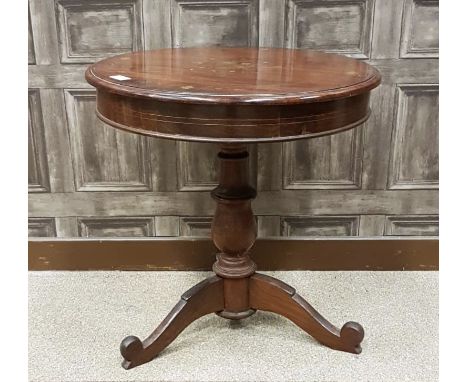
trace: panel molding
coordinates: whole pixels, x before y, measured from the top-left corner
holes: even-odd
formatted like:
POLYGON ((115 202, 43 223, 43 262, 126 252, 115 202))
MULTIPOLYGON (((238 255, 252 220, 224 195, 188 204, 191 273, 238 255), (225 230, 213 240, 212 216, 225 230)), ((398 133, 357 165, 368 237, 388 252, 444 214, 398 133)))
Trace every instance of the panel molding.
MULTIPOLYGON (((371 93, 372 114, 367 123, 327 147, 316 144, 300 146, 279 143, 250 146, 250 180, 259 193, 251 205, 257 218, 259 236, 279 236, 288 229, 281 219, 302 217, 359 216, 355 239, 368 236, 394 239, 397 233, 423 235, 435 232, 439 204, 435 121, 437 103, 434 92, 438 82, 438 0, 62 0, 28 0, 28 83, 37 106, 28 119, 37 121, 34 131, 34 163, 38 163, 38 176, 29 176, 29 217, 39 221, 33 228, 36 234, 92 240, 80 237, 78 218, 119 219, 138 217, 154 219, 154 235, 169 237, 206 233, 216 206, 209 193, 217 183, 208 148, 178 149, 186 143, 134 136, 113 138, 113 128, 93 126, 94 108, 91 98, 94 91, 83 75, 89 64, 110 55, 142 49, 170 48, 186 44, 314 48, 366 59, 381 72, 383 84, 371 93), (85 144, 77 150, 80 138, 85 144)), ((396 255, 401 246, 398 241, 391 259, 378 258, 382 262, 411 258, 412 243, 404 256, 396 255)), ((360 248, 352 262, 362 260, 364 265, 377 264, 377 258, 364 255, 360 248)), ((350 232, 342 221, 328 224, 327 232, 350 232)), ((137 225, 125 232, 141 235, 149 227, 137 225)), ((143 268, 152 269, 152 253, 148 252, 143 268)), ((294 259, 292 251, 294 238, 290 237, 286 248, 294 259)), ((130 264, 135 247, 131 248, 125 261, 130 264)), ((178 266, 184 266, 192 261, 187 255, 178 266)), ((78 261, 65 255, 56 261, 78 261)), ((290 264, 291 256, 274 261, 290 264)), ((307 264, 314 266, 316 251, 307 264)), ((308 230, 296 228, 296 235, 308 230)), ((414 264, 425 264, 419 257, 414 264)), ((108 257, 118 263, 114 253, 108 257)), ((161 255, 164 261, 173 261, 166 256, 161 255)), ((323 258, 331 264, 334 260, 323 258)))
POLYGON ((360 215, 359 224, 359 236, 364 237, 380 237, 384 235, 385 225, 385 215, 374 215, 364 214, 360 215))
POLYGON ((212 217, 205 217, 207 216, 199 217, 195 217, 191 216, 189 217, 180 217, 180 226, 179 230, 180 236, 187 237, 187 236, 206 237, 211 237, 211 229, 212 217))
MULTIPOLYGON (((56 13, 58 40, 61 62, 65 64, 70 63, 92 63, 109 56, 144 49, 143 34, 142 0, 71 0, 56 0, 56 13), (102 50, 96 49, 94 54, 90 48, 82 52, 74 52, 72 46, 72 35, 69 22, 70 14, 80 12, 104 12, 107 11, 124 11, 128 12, 130 24, 131 42, 131 46, 125 47, 118 46, 111 48, 103 46, 102 50)), ((102 20, 95 20, 97 29, 101 26, 102 20)), ((115 35, 117 41, 123 36, 115 35)))
POLYGON ((56 229, 55 218, 51 217, 39 217, 35 218, 28 218, 28 236, 33 237, 56 237, 56 229))
MULTIPOLYGON (((204 9, 211 9, 217 12, 222 6, 225 9, 245 8, 247 13, 247 30, 246 41, 237 43, 217 41, 213 45, 236 46, 258 46, 259 24, 259 1, 257 0, 171 0, 171 15, 172 21, 171 25, 172 41, 172 47, 195 46, 201 44, 188 44, 182 39, 183 31, 183 11, 201 11, 204 9)), ((208 43, 210 46, 214 43, 208 43)), ((217 38, 223 36, 216 36, 217 38)))
POLYGON ((285 45, 289 48, 298 48, 298 16, 302 9, 318 7, 335 8, 339 8, 345 6, 355 6, 362 7, 362 21, 358 45, 353 44, 338 46, 337 47, 317 46, 314 44, 311 48, 336 53, 344 54, 356 58, 370 58, 371 54, 372 38, 372 31, 374 12, 375 0, 288 0, 286 4, 286 21, 287 25, 285 29, 286 34, 285 39, 285 45))
MULTIPOLYGON (((193 163, 193 158, 191 158, 190 151, 195 148, 199 148, 198 152, 211 148, 212 154, 208 160, 217 160, 217 156, 218 150, 216 146, 205 143, 191 142, 176 142, 177 154, 177 183, 179 191, 210 191, 218 185, 217 174, 212 181, 204 179, 192 179, 190 175, 193 163)), ((217 161, 215 164, 215 168, 208 168, 208 163, 204 162, 204 167, 206 170, 204 175, 210 176, 210 172, 213 171, 217 173, 217 161)))
MULTIPOLYGON (((91 100, 95 100, 96 95, 95 90, 89 89, 65 89, 66 109, 72 147, 73 167, 74 167, 76 190, 80 191, 152 191, 152 181, 149 151, 147 138, 139 135, 131 135, 136 141, 138 175, 139 181, 99 181, 91 182, 86 180, 86 170, 84 167, 84 156, 80 134, 76 104, 79 99, 91 100)), ((110 134, 117 136, 131 133, 122 132, 115 129, 100 122, 96 117, 96 122, 103 125, 92 127, 99 130, 103 128, 110 129, 110 134)))
POLYGON ((400 215, 396 216, 386 216, 385 225, 385 230, 384 234, 388 236, 438 236, 439 230, 439 219, 437 215, 400 215))
MULTIPOLYGON (((303 141, 291 142, 282 143, 283 157, 283 189, 312 189, 361 189, 363 141, 363 126, 339 134, 351 134, 351 153, 349 163, 348 179, 321 179, 295 180, 295 173, 297 166, 294 156, 294 146, 297 144, 303 144, 303 141)), ((320 138, 315 138, 314 143, 321 139, 337 139, 338 134, 320 138)))
POLYGON ((335 215, 333 216, 295 216, 281 217, 281 236, 311 236, 315 237, 320 236, 357 236, 359 228, 359 216, 339 215, 335 215), (308 233, 305 235, 298 235, 294 234, 294 230, 302 230, 312 229, 312 234, 308 233))
MULTIPOLYGON (((415 46, 414 37, 414 26, 416 7, 436 7, 438 10, 439 0, 405 0, 402 21, 402 29, 400 45, 400 58, 438 58, 439 54, 438 39, 437 42, 437 47, 419 47, 415 46)), ((437 38, 438 36, 438 19, 437 22, 437 38)), ((431 19, 431 24, 435 21, 431 19)), ((427 37, 427 30, 425 35, 427 37)))
POLYGON ((59 57, 59 49, 57 39, 57 29, 55 17, 55 1, 53 0, 43 1, 39 0, 29 0, 28 2, 31 18, 31 28, 34 41, 35 57, 36 65, 41 66, 54 65, 60 62, 59 57))
MULTIPOLYGON (((211 228, 213 217, 211 216, 182 216, 179 220, 179 236, 184 237, 211 237, 211 228)), ((277 232, 279 237, 279 217, 277 216, 272 217, 268 216, 254 216, 257 226, 257 236, 272 236, 271 232, 277 232)))
POLYGON ((119 230, 136 230, 142 233, 139 235, 131 235, 131 237, 146 236, 155 236, 154 223, 154 217, 110 217, 106 218, 84 217, 77 217, 79 236, 84 237, 105 237, 109 236, 113 237, 118 236, 122 236, 119 232, 119 230), (98 235, 93 234, 93 231, 102 232, 98 235), (106 233, 107 229, 110 234, 106 233))
POLYGON ((29 65, 37 63, 36 62, 35 53, 34 40, 31 23, 30 9, 28 5, 28 63, 29 65))
POLYGON ((69 217, 59 217, 55 219, 57 233, 57 237, 62 238, 79 237, 78 225, 77 216, 71 216, 69 217))
POLYGON ((257 237, 276 237, 281 235, 281 231, 280 216, 256 216, 257 228, 257 237))
POLYGON ((179 220, 180 220, 179 216, 155 216, 155 232, 156 236, 163 237, 175 237, 180 236, 180 224, 179 220))
MULTIPOLYGON (((177 190, 182 191, 211 191, 219 184, 219 164, 218 160, 219 146, 215 144, 196 142, 190 142, 178 141, 176 144, 177 158, 176 162, 177 182, 177 190), (198 167, 201 163, 203 164, 202 168, 198 167)), ((256 187, 257 183, 257 150, 256 145, 251 145, 246 148, 249 154, 249 181, 252 186, 256 187)))
MULTIPOLYGON (((401 174, 403 163, 403 154, 402 150, 404 135, 404 131, 408 126, 406 119, 408 115, 408 99, 411 94, 438 93, 439 84, 397 84, 397 89, 395 101, 395 113, 392 136, 391 151, 391 156, 389 164, 388 179, 388 189, 438 189, 439 185, 439 180, 421 179, 417 179, 407 180, 403 179, 401 174)), ((439 144, 436 140, 435 144, 439 144)))
POLYGON ((28 193, 50 192, 50 182, 46 151, 46 146, 44 124, 40 93, 38 89, 28 89, 28 143, 30 151, 29 155, 28 178, 31 177, 28 183, 28 193))

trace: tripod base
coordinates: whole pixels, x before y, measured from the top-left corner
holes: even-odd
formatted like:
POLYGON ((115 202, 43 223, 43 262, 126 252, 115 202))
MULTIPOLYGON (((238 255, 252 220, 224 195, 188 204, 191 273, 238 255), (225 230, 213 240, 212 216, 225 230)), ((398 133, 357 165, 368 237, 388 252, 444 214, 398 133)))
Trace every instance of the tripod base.
POLYGON ((150 336, 143 341, 133 336, 125 338, 121 344, 120 350, 124 358, 123 367, 128 369, 150 361, 172 342, 189 324, 201 317, 210 313, 216 313, 222 317, 235 320, 245 318, 260 310, 277 313, 287 318, 322 343, 331 348, 352 353, 361 353, 360 344, 365 334, 361 325, 350 321, 339 330, 330 323, 288 285, 272 277, 255 273, 256 265, 250 258, 248 254, 256 239, 256 221, 251 208, 251 201, 256 195, 255 189, 249 185, 248 170, 248 151, 243 145, 229 144, 222 147, 218 156, 220 163, 220 183, 211 193, 217 204, 213 219, 211 232, 214 244, 219 250, 213 269, 216 275, 201 282, 183 294, 181 299, 169 314, 150 336))
POLYGON ((255 273, 248 277, 236 280, 226 279, 216 276, 206 279, 193 287, 183 294, 180 300, 168 315, 148 338, 143 341, 134 336, 127 337, 121 342, 120 350, 124 359, 122 366, 127 369, 149 362, 163 350, 189 325, 198 318, 211 313, 216 313, 222 317, 230 319, 240 319, 250 316, 258 310, 268 311, 279 314, 287 318, 324 345, 334 349, 357 354, 361 352, 360 344, 364 336, 364 330, 360 324, 353 322, 348 322, 339 330, 322 316, 296 292, 294 288, 270 276, 255 273), (232 309, 233 304, 225 304, 228 300, 232 282, 237 283, 236 288, 244 284, 247 289, 247 300, 242 302, 248 304, 248 308, 234 311, 232 309))

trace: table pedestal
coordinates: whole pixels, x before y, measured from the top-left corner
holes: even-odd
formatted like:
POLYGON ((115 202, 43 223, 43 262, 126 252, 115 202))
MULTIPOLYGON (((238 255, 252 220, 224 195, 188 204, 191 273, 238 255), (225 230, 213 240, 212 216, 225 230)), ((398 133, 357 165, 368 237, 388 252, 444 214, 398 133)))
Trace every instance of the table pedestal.
POLYGON ((124 360, 122 364, 125 369, 129 369, 152 360, 165 348, 191 323, 201 317, 210 313, 215 313, 222 317, 235 320, 245 318, 253 314, 258 310, 270 311, 286 317, 323 344, 331 348, 352 353, 361 353, 360 344, 364 336, 364 330, 360 324, 348 321, 340 330, 327 321, 290 286, 272 277, 255 272, 256 266, 247 253, 256 240, 256 223, 251 207, 251 201, 256 195, 255 189, 248 184, 248 153, 245 146, 233 144, 225 144, 218 155, 221 164, 219 185, 212 191, 212 197, 218 202, 212 225, 212 237, 215 245, 220 251, 212 268, 216 275, 201 282, 184 293, 179 301, 168 315, 149 337, 142 341, 134 336, 127 337, 121 342, 120 350, 124 360))

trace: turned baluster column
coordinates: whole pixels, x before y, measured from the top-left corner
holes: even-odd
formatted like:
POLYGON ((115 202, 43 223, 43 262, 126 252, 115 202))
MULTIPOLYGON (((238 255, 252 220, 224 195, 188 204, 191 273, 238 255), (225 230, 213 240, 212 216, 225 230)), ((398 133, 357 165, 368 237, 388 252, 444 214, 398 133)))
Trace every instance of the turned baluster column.
POLYGON ((248 184, 248 160, 249 154, 245 145, 223 145, 218 155, 220 163, 220 169, 219 184, 211 193, 217 204, 212 226, 212 234, 213 242, 220 251, 217 256, 217 260, 213 266, 213 271, 220 277, 224 278, 224 291, 225 309, 217 314, 223 317, 233 319, 241 319, 253 314, 256 310, 250 309, 249 296, 249 277, 255 272, 256 266, 247 253, 255 242, 257 229, 255 219, 251 207, 251 201, 256 195, 256 190, 248 184))

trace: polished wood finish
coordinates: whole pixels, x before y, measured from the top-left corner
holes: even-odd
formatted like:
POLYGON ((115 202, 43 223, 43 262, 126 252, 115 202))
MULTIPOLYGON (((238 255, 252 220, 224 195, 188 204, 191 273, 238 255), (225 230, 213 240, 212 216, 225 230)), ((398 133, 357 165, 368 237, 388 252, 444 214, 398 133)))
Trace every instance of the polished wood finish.
POLYGON ((352 353, 361 353, 360 344, 364 336, 364 329, 356 322, 347 322, 340 331, 330 323, 297 294, 293 288, 274 278, 256 273, 256 265, 249 256, 249 251, 255 242, 256 234, 256 224, 250 203, 257 193, 248 183, 248 153, 245 147, 241 145, 222 146, 218 156, 221 168, 219 185, 211 193, 217 205, 212 224, 212 234, 213 242, 220 252, 213 266, 213 270, 217 276, 207 279, 184 294, 182 299, 149 337, 143 341, 134 336, 126 337, 121 344, 121 353, 124 358, 123 367, 128 369, 150 361, 175 339, 178 334, 197 318, 210 313, 215 313, 224 318, 235 320, 246 318, 259 310, 271 311, 283 315, 323 344, 334 349, 352 353))
POLYGON ((361 325, 355 322, 348 322, 339 330, 318 313, 315 309, 296 293, 295 289, 281 281, 269 276, 259 274, 255 274, 250 279, 250 304, 253 309, 268 311, 279 314, 287 318, 316 339, 321 343, 331 348, 347 352, 360 354, 361 350, 360 344, 364 336, 364 331, 361 325))
POLYGON ((255 272, 256 266, 247 254, 254 243, 256 238, 256 222, 251 207, 251 199, 255 198, 256 190, 248 184, 248 152, 244 146, 233 146, 223 147, 218 156, 220 163, 220 179, 219 184, 212 192, 212 197, 218 203, 212 222, 212 238, 215 245, 220 251, 213 266, 213 270, 218 276, 226 278, 246 278, 255 272))
POLYGON ((148 338, 143 341, 134 336, 128 336, 122 342, 120 348, 121 353, 124 358, 122 365, 125 369, 131 368, 147 362, 151 360, 165 348, 191 323, 202 316, 222 310, 224 305, 223 296, 223 280, 216 275, 201 282, 190 289, 181 296, 181 299, 168 315, 148 338))
POLYGON ((123 96, 148 98, 155 101, 212 104, 216 105, 225 104, 301 104, 309 102, 321 102, 353 96, 372 89, 379 83, 380 76, 377 70, 364 62, 338 55, 308 50, 273 48, 217 48, 206 48, 160 49, 152 51, 143 51, 125 54, 105 59, 91 66, 87 71, 86 78, 95 86, 123 96))
POLYGON ((192 322, 198 318, 210 313, 215 313, 224 318, 235 320, 246 318, 259 310, 269 311, 283 315, 323 344, 334 349, 352 353, 361 353, 360 344, 364 336, 364 329, 356 322, 347 322, 340 331, 330 323, 313 308, 288 285, 272 277, 256 273, 256 266, 248 254, 256 239, 256 225, 250 202, 255 196, 255 190, 249 185, 247 176, 248 162, 248 153, 244 146, 233 145, 222 148, 218 156, 221 167, 219 186, 213 190, 212 197, 218 202, 212 225, 213 242, 220 251, 212 270, 218 275, 203 281, 185 293, 180 301, 150 336, 143 341, 134 336, 127 337, 122 341, 120 349, 124 360, 122 364, 125 369, 132 368, 152 360, 166 347, 192 322))
POLYGON ((380 84, 380 75, 378 71, 366 63, 338 55, 306 50, 262 48, 186 48, 130 53, 104 60, 90 67, 86 73, 86 80, 97 88, 97 116, 114 127, 133 132, 158 137, 196 141, 217 142, 266 142, 290 140, 324 135, 348 129, 363 123, 369 116, 369 91, 380 84))
POLYGON ((121 345, 121 353, 124 358, 123 367, 129 368, 148 362, 163 350, 186 326, 199 317, 212 312, 229 319, 243 319, 259 309, 278 313, 288 318, 320 342, 334 349, 359 354, 364 332, 359 324, 352 322, 345 324, 340 331, 327 321, 296 293, 294 289, 278 280, 256 273, 256 265, 248 254, 255 242, 257 230, 251 204, 257 193, 248 180, 248 152, 245 143, 296 139, 333 133, 353 127, 363 122, 369 115, 369 92, 381 82, 379 72, 363 62, 336 55, 303 50, 239 48, 191 48, 132 53, 111 58, 91 66, 86 73, 87 80, 97 88, 97 115, 105 122, 128 131, 165 138, 220 142, 219 160, 220 166, 219 185, 211 192, 217 206, 212 223, 212 241, 220 252, 213 266, 216 275, 191 289, 155 331, 144 342, 133 336, 125 338, 121 345))
MULTIPOLYGON (((266 271, 289 270, 332 271, 437 271, 439 266, 438 240, 434 238, 399 237, 365 238, 259 238, 250 251, 250 256, 260 270, 266 271)), ((191 271, 206 271, 212 269, 216 250, 211 240, 203 238, 144 238, 140 239, 116 238, 75 240, 71 239, 63 239, 31 238, 28 242, 28 269, 32 271, 69 270, 75 271, 98 270, 147 271, 156 270, 191 271)))
POLYGON ((121 353, 124 358, 122 365, 126 370, 147 362, 153 359, 173 341, 184 329, 197 319, 210 313, 216 313, 221 317, 233 320, 243 319, 253 314, 258 310, 268 311, 282 315, 290 320, 321 343, 333 349, 358 354, 362 351, 360 344, 364 336, 364 331, 361 325, 355 322, 346 322, 340 331, 328 321, 300 296, 296 293, 295 289, 279 280, 269 276, 260 274, 254 274, 248 277, 235 279, 223 278, 216 276, 206 279, 193 287, 182 295, 181 299, 150 336, 143 341, 134 336, 128 336, 121 342, 120 349, 121 353), (236 284, 234 288, 232 282, 236 284))

